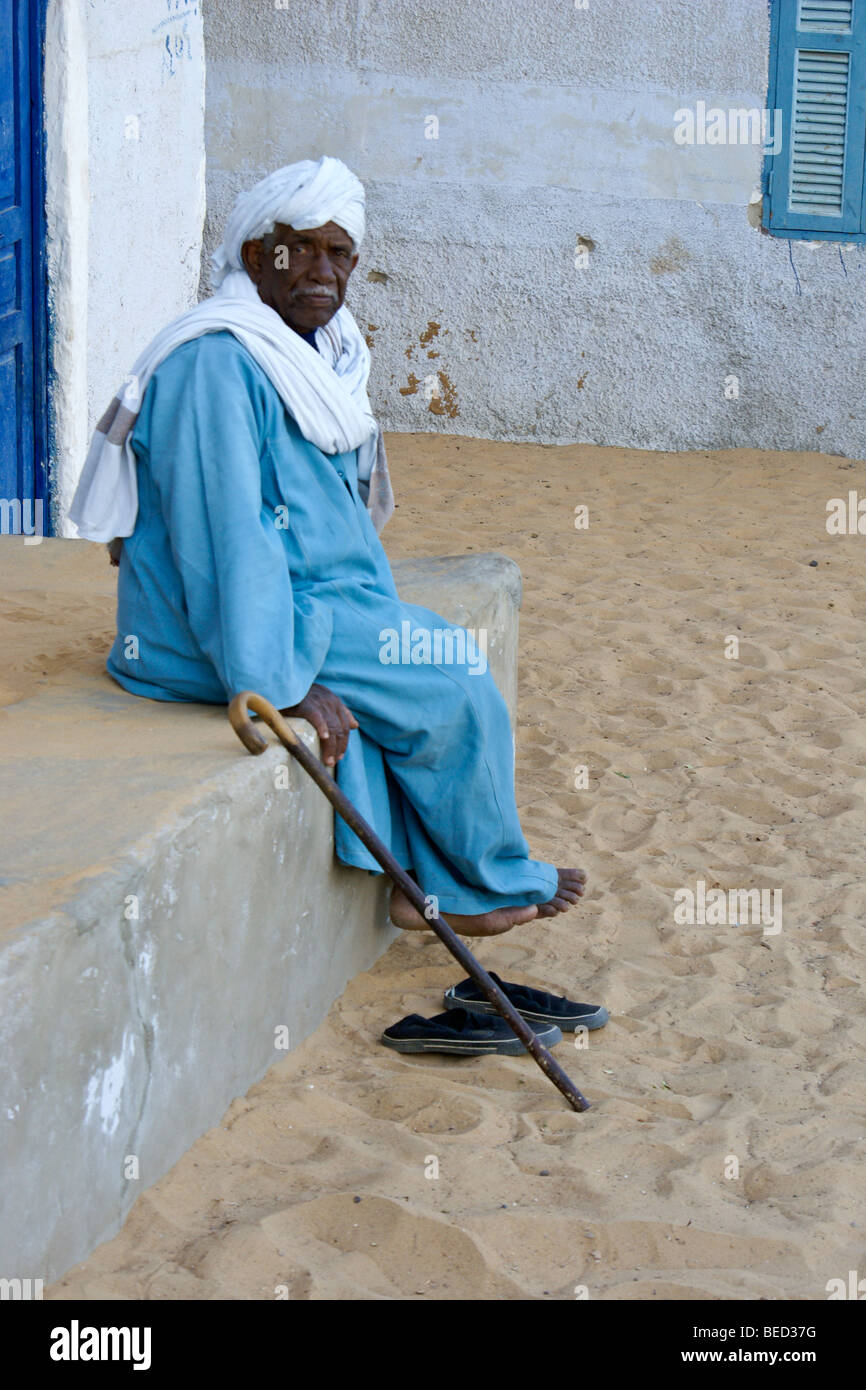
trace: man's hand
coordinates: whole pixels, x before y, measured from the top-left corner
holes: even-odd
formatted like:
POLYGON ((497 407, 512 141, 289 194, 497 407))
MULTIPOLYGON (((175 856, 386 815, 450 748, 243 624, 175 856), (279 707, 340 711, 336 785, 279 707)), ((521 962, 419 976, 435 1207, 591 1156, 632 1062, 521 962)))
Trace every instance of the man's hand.
POLYGON ((322 743, 322 759, 326 765, 333 765, 342 758, 346 751, 350 730, 359 728, 358 722, 340 698, 324 686, 314 683, 306 695, 297 705, 279 711, 284 715, 304 718, 314 727, 322 743))

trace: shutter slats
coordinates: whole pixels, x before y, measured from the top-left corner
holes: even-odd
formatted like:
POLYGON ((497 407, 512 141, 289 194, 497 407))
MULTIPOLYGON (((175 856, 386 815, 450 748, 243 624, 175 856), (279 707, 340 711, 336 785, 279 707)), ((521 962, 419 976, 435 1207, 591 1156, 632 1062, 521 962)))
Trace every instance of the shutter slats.
POLYGON ((805 31, 847 32, 851 30, 853 6, 852 0, 799 0, 798 28, 805 31))
MULTIPOLYGON (((822 215, 841 215, 843 208, 845 141, 848 111, 850 55, 846 52, 811 51, 799 48, 796 55, 790 189, 789 200, 792 210, 818 212, 822 215)), ((851 6, 840 0, 810 3, 801 0, 801 20, 820 11, 826 26, 831 11, 837 16, 847 9, 850 18, 851 6)))

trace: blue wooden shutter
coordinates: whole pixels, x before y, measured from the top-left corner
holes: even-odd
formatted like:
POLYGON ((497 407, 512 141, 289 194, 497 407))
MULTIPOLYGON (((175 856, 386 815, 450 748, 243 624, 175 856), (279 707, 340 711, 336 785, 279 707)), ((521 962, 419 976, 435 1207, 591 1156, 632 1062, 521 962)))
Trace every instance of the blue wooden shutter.
POLYGON ((0 525, 7 530, 19 529, 10 523, 14 516, 23 519, 25 529, 32 529, 36 499, 44 502, 43 530, 48 531, 46 440, 46 344, 43 246, 41 59, 44 11, 43 0, 0 0, 0 501, 4 502, 0 525))
POLYGON ((769 107, 782 113, 768 124, 772 131, 781 120, 781 148, 767 160, 764 223, 769 231, 791 236, 861 240, 866 228, 864 217, 864 161, 866 146, 866 0, 775 0, 772 14, 769 107))

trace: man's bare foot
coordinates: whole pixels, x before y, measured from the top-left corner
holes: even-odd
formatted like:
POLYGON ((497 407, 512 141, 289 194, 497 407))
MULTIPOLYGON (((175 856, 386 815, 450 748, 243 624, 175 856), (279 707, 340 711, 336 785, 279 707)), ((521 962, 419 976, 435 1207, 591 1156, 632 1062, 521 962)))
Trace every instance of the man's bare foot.
MULTIPOLYGON (((558 887, 555 896, 543 904, 523 907, 511 906, 476 915, 445 914, 446 921, 457 933, 468 936, 491 936, 500 934, 537 918, 552 916, 565 911, 576 903, 583 894, 587 875, 581 869, 558 869, 558 887)), ((406 930, 430 930, 430 924, 412 905, 400 888, 394 887, 391 895, 389 916, 394 924, 406 930)))
POLYGON ((538 906, 538 918, 550 917, 566 911, 578 901, 585 891, 586 875, 585 871, 578 869, 558 868, 559 881, 557 891, 553 898, 538 906))

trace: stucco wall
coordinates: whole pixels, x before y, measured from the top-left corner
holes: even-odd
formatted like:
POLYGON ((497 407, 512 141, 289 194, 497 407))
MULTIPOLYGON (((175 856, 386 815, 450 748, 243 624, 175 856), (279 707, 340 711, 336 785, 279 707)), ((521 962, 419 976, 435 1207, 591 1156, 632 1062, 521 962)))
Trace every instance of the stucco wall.
POLYGON ((45 79, 49 284, 53 359, 52 404, 55 515, 65 512, 82 466, 90 432, 131 364, 158 328, 196 300, 204 207, 204 52, 200 3, 187 0, 52 0, 47 19, 45 79))
POLYGON ((747 211, 760 179, 760 148, 750 145, 676 145, 673 113, 685 106, 758 107, 765 106, 769 36, 767 0, 664 0, 590 0, 586 10, 569 0, 439 0, 432 6, 409 0, 287 0, 251 5, 209 0, 205 7, 208 183, 207 253, 213 248, 235 192, 279 164, 324 153, 341 155, 368 185, 369 231, 348 299, 373 348, 372 399, 387 429, 434 429, 496 438, 599 442, 663 449, 748 445, 864 454, 862 380, 866 359, 863 300, 866 248, 771 239, 752 225, 747 211), (574 266, 578 237, 590 242, 585 268, 574 266), (726 399, 725 381, 737 376, 739 396, 726 399), (424 138, 436 116, 438 139, 424 138))

